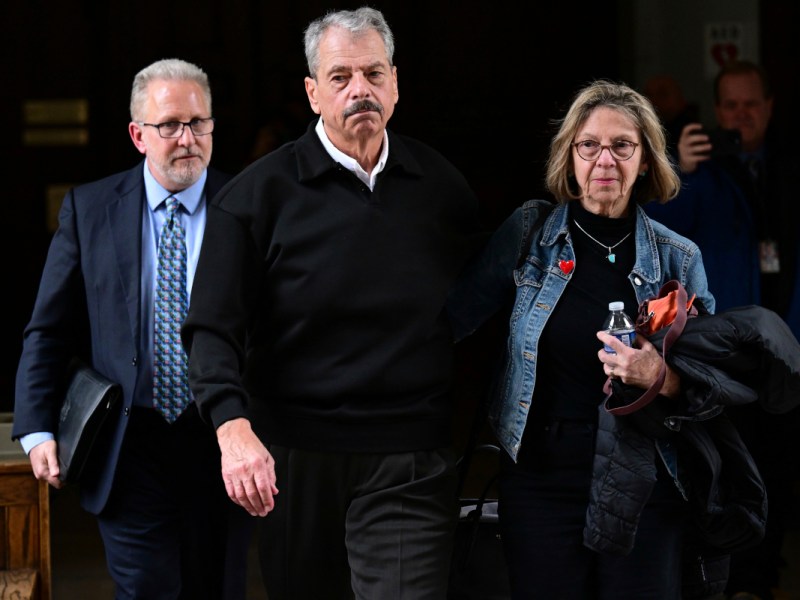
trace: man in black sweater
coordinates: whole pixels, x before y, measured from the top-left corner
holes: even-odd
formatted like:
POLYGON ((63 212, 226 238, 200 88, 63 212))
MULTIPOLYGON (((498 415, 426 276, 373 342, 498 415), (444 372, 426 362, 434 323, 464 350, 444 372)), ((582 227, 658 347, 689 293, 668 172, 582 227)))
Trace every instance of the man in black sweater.
POLYGON ((201 415, 215 425, 222 454, 222 472, 230 498, 254 515, 264 516, 260 542, 262 573, 270 600, 374 598, 444 599, 456 514, 456 479, 451 444, 452 335, 443 310, 446 293, 469 253, 478 199, 455 167, 431 147, 385 129, 399 98, 393 36, 382 14, 372 8, 333 12, 311 23, 304 34, 309 73, 304 82, 311 108, 320 116, 303 136, 253 163, 220 192, 209 207, 205 243, 195 278, 190 312, 183 329, 183 341, 190 354, 190 381, 201 415))

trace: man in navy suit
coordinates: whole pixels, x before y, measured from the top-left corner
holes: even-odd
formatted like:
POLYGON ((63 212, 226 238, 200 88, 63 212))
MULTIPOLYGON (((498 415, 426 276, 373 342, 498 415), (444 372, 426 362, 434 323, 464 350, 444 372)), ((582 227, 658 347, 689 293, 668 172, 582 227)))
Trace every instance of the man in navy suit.
MULTIPOLYGON (((69 190, 59 213, 59 226, 51 242, 31 320, 25 329, 23 350, 17 374, 13 435, 28 453, 34 475, 58 489, 62 486, 55 438, 68 364, 76 355, 122 387, 124 400, 112 416, 108 433, 97 442, 80 479, 81 506, 97 518, 117 599, 216 599, 226 597, 225 587, 243 593, 242 581, 224 581, 231 523, 243 523, 232 511, 245 512, 229 501, 219 472, 220 454, 214 430, 200 419, 192 401, 172 423, 154 408, 154 300, 160 239, 167 216, 166 199, 174 196, 180 203, 176 213, 185 234, 187 299, 190 292, 206 222, 206 204, 229 177, 209 169, 214 125, 208 76, 198 67, 179 59, 157 61, 136 74, 131 92, 129 135, 145 160, 130 170, 69 190)), ((243 561, 247 549, 233 547, 243 561)))

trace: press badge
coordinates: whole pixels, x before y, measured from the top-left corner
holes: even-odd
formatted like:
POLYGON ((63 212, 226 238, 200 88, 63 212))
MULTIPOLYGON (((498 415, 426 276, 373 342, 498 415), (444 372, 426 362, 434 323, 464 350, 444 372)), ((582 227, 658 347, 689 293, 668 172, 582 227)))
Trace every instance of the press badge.
POLYGON ((774 240, 762 240, 759 247, 760 261, 760 269, 762 273, 779 273, 780 271, 779 254, 777 244, 774 240))

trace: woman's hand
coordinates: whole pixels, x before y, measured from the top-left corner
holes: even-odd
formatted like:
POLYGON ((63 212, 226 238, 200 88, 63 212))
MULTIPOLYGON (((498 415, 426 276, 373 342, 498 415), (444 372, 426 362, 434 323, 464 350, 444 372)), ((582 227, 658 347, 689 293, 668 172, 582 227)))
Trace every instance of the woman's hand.
MULTIPOLYGON (((609 376, 619 380, 626 384, 645 389, 649 388, 656 379, 661 369, 662 359, 655 347, 645 337, 637 336, 636 343, 638 347, 632 348, 627 346, 614 336, 604 331, 600 331, 596 334, 599 340, 613 349, 616 353, 610 353, 601 348, 598 352, 598 357, 603 365, 604 372, 609 376)), ((676 397, 680 391, 680 377, 668 366, 667 373, 660 394, 670 397, 676 397)))

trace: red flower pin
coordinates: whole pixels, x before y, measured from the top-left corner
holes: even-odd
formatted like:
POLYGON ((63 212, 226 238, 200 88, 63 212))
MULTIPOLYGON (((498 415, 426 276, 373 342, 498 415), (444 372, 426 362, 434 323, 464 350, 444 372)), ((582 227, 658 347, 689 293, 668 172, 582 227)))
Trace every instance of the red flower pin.
POLYGON ((559 260, 559 266, 563 273, 567 274, 571 273, 574 268, 574 260, 559 260))

